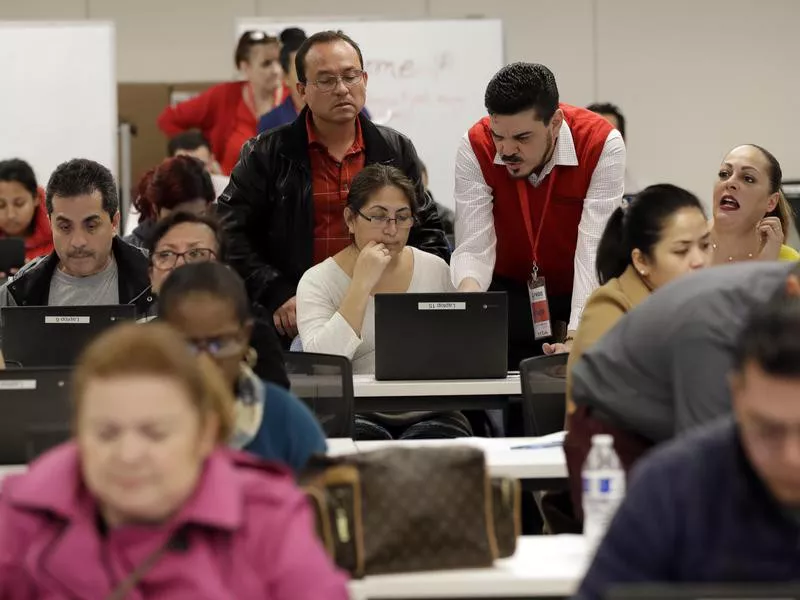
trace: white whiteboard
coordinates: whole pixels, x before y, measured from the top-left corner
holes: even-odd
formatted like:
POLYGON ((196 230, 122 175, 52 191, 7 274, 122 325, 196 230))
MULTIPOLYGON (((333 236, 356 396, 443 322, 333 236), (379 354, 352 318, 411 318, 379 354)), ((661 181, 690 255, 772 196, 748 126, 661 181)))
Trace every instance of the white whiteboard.
POLYGON ((115 61, 115 32, 113 24, 104 22, 28 22, 0 21, 0 72, 2 79, 0 94, 0 159, 20 158, 32 164, 40 185, 44 186, 57 165, 72 158, 88 158, 106 165, 113 173, 117 173, 117 103, 115 61))
POLYGON ((459 140, 471 125, 486 114, 483 101, 486 86, 491 78, 503 65, 503 44, 502 21, 497 19, 427 20, 398 21, 302 19, 284 20, 249 18, 236 20, 236 38, 244 31, 254 29, 276 35, 286 27, 301 27, 309 36, 321 30, 340 29, 356 41, 361 48, 369 78, 366 105, 375 122, 388 125, 406 135, 412 140, 429 173, 429 186, 436 201, 453 208, 454 160, 459 140))

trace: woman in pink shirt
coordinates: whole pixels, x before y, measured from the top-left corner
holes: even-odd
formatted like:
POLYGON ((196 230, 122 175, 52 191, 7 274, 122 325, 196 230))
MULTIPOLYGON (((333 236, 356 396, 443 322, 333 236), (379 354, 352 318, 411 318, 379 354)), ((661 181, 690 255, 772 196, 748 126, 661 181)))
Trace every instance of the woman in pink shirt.
POLYGON ((287 471, 222 447, 217 443, 231 433, 233 401, 214 366, 204 354, 195 359, 182 339, 164 324, 121 325, 98 338, 84 354, 74 374, 74 408, 75 440, 54 449, 37 459, 26 474, 5 478, 0 499, 0 600, 157 599, 258 600, 347 599, 346 578, 334 568, 316 537, 308 504, 287 471))

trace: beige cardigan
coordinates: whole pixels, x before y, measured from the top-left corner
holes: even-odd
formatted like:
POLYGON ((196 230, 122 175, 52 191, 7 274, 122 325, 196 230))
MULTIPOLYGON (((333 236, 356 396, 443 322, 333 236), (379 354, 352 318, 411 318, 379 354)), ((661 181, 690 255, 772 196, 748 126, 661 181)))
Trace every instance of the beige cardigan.
POLYGON ((587 301, 569 355, 567 365, 567 416, 576 410, 572 400, 572 368, 586 350, 590 348, 627 313, 647 298, 652 293, 631 264, 620 277, 612 279, 594 291, 587 301))

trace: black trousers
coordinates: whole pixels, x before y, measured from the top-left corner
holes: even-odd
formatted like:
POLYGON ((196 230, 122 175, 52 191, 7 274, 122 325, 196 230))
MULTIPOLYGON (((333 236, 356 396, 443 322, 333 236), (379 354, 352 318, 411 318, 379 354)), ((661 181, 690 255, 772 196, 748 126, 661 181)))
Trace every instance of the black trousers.
MULTIPOLYGON (((495 276, 490 286, 490 291, 502 291, 507 293, 508 303, 508 370, 517 370, 521 361, 527 358, 543 354, 542 344, 562 341, 565 335, 571 309, 571 295, 557 296, 548 293, 549 307, 554 336, 548 339, 534 340, 534 334, 527 285, 508 279, 495 276)), ((522 495, 522 531, 527 535, 542 533, 543 521, 537 505, 531 493, 527 492, 522 495)), ((509 404, 505 412, 505 435, 509 437, 524 436, 524 432, 521 403, 509 404)))
POLYGON ((520 362, 526 358, 543 355, 542 344, 562 341, 565 335, 571 308, 571 295, 554 296, 548 292, 548 300, 554 336, 548 339, 534 340, 534 334, 527 285, 505 278, 495 276, 489 289, 491 291, 502 291, 507 293, 508 301, 508 370, 518 370, 520 362))

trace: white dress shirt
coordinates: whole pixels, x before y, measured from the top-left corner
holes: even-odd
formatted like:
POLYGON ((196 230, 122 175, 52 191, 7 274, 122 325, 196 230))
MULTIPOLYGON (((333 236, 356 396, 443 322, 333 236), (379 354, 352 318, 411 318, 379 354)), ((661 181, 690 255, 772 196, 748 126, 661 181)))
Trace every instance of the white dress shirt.
MULTIPOLYGON (((456 216, 455 227, 456 247, 451 259, 452 282, 457 287, 467 277, 475 278, 483 290, 489 289, 495 265, 497 240, 493 218, 493 189, 486 184, 478 160, 466 133, 458 149, 455 166, 455 200, 456 216)), ((598 285, 595 267, 597 248, 608 218, 621 201, 624 187, 626 159, 626 150, 620 133, 613 129, 609 134, 591 179, 583 205, 574 260, 574 279, 569 330, 576 331, 587 298, 598 285)), ((528 181, 537 188, 556 166, 575 166, 579 164, 570 127, 564 119, 561 126, 553 154, 542 170, 540 175, 532 174, 528 181)), ((504 164, 497 153, 494 164, 504 164)))

